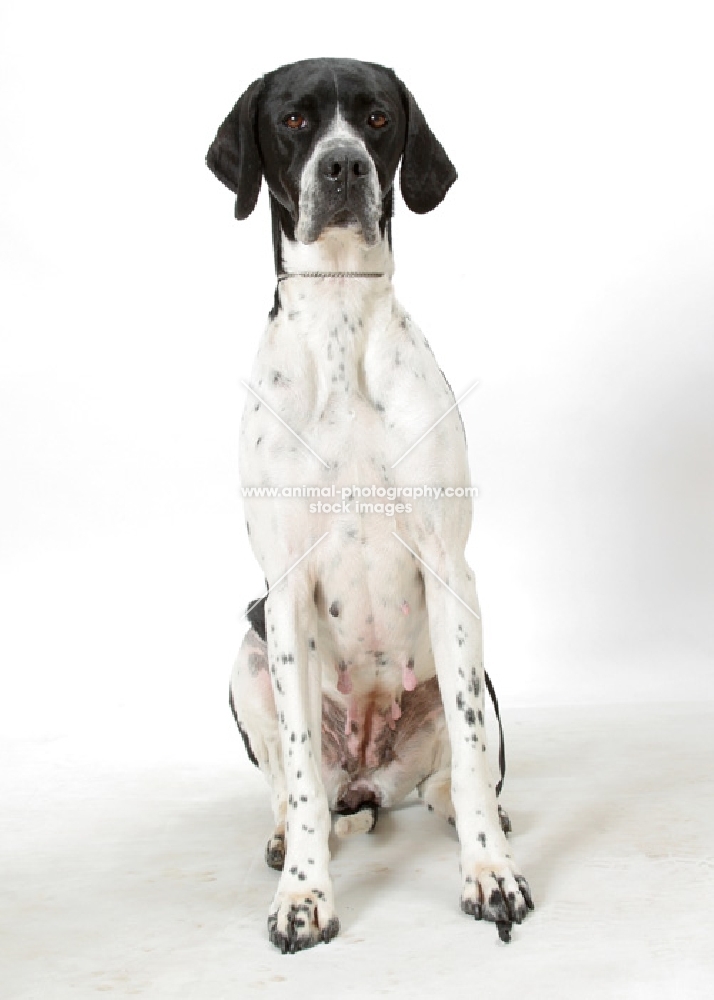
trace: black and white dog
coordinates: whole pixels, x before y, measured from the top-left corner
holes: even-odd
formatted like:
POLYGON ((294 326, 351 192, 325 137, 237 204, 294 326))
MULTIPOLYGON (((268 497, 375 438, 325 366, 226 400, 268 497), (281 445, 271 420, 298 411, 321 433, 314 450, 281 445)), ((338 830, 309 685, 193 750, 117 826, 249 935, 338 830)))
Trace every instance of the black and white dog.
POLYGON ((408 90, 389 68, 346 59, 312 59, 279 68, 251 84, 224 121, 208 153, 208 167, 236 195, 235 216, 242 220, 254 210, 264 175, 270 194, 278 282, 269 324, 260 343, 242 423, 240 454, 242 483, 265 493, 244 499, 248 533, 270 591, 256 606, 231 679, 231 703, 250 755, 270 781, 276 829, 267 845, 267 864, 283 871, 268 916, 269 938, 283 951, 296 951, 335 937, 339 929, 329 871, 331 811, 338 814, 337 833, 372 829, 379 808, 396 805, 415 789, 427 805, 456 824, 461 847, 462 909, 478 919, 495 921, 504 940, 532 906, 528 885, 509 852, 485 751, 483 646, 475 581, 464 555, 472 518, 466 443, 454 397, 424 337, 394 298, 390 230, 397 166, 403 198, 413 212, 427 213, 440 204, 457 173, 408 90))

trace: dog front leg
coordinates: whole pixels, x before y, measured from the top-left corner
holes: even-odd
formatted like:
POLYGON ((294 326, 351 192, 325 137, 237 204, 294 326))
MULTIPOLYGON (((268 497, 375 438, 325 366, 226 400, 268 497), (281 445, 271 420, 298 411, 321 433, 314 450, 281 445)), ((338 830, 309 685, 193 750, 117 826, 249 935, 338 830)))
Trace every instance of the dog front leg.
POLYGON ((475 918, 496 921, 502 940, 509 940, 511 923, 520 923, 533 905, 528 885, 512 858, 500 821, 496 796, 487 760, 484 718, 484 680, 481 623, 473 575, 463 557, 451 558, 436 544, 422 558, 440 579, 425 573, 426 600, 430 634, 452 750, 451 792, 461 849, 462 909, 475 918))
POLYGON ((268 918, 269 939, 283 952, 295 952, 332 939, 338 933, 339 923, 334 911, 332 886, 329 874, 329 851, 330 813, 321 775, 321 744, 320 676, 310 676, 309 667, 319 670, 316 659, 309 657, 306 624, 314 613, 308 576, 304 573, 295 572, 270 592, 266 604, 266 626, 269 660, 279 726, 287 790, 286 847, 285 863, 268 918))

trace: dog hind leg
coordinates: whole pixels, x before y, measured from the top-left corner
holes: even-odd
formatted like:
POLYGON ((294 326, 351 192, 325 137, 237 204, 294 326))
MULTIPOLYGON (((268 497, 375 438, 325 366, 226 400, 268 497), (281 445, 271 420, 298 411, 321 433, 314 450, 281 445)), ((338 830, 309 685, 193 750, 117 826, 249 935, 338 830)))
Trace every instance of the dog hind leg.
MULTIPOLYGON (((432 774, 420 784, 417 788, 420 797, 429 810, 433 811, 447 819, 451 825, 455 825, 455 814, 451 794, 451 768, 432 774)), ((501 827, 504 834, 512 833, 512 826, 510 818, 505 809, 499 803, 498 814, 501 827)))
POLYGON ((229 698, 230 706, 250 759, 263 773, 271 787, 271 802, 274 818, 274 830, 266 845, 265 860, 271 868, 282 871, 286 849, 286 822, 287 796, 276 710, 268 667, 268 656, 266 642, 251 627, 245 636, 231 675, 229 698))

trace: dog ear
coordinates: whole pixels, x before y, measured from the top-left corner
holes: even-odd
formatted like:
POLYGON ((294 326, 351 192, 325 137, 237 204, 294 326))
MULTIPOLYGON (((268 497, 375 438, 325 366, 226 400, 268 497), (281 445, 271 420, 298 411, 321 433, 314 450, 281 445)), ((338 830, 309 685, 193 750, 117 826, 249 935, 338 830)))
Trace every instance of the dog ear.
POLYGON ((400 173, 400 188, 407 206, 417 214, 425 214, 438 206, 457 177, 457 173, 442 146, 430 129, 412 94, 402 83, 398 80, 407 117, 407 131, 400 173))
POLYGON ((263 87, 262 77, 248 87, 220 127, 206 157, 207 165, 219 180, 236 195, 235 218, 242 221, 251 214, 257 202, 262 180, 262 164, 256 136, 256 126, 258 99, 263 87))

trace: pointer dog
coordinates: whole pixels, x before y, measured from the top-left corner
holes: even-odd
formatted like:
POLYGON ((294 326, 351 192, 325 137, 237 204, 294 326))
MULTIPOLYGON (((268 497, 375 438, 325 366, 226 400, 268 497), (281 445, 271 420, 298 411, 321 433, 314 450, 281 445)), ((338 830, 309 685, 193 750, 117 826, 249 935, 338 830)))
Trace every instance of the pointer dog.
POLYGON ((207 155, 208 167, 236 195, 235 216, 243 220, 254 210, 264 176, 270 195, 277 281, 274 305, 256 357, 240 434, 242 486, 277 488, 278 496, 245 498, 247 530, 270 591, 249 611, 250 624, 231 678, 231 704, 250 756, 271 783, 275 828, 266 850, 267 863, 283 871, 268 916, 269 939, 285 953, 333 939, 339 929, 329 871, 328 839, 333 811, 338 834, 373 828, 379 807, 395 806, 416 788, 426 805, 456 824, 460 843, 463 911, 477 918, 496 922, 503 940, 533 905, 528 887, 509 851, 487 761, 481 631, 474 575, 463 556, 472 518, 465 436, 453 395, 424 337, 393 296, 391 223, 397 167, 403 199, 414 213, 427 213, 440 204, 457 173, 408 90, 389 68, 346 59, 312 59, 279 68, 251 84, 224 121, 207 155), (397 495, 397 487, 455 488, 458 497, 397 495), (382 509, 372 510, 358 492, 368 487, 384 488, 382 509), (312 487, 312 497, 282 496, 283 487, 312 487), (328 509, 315 502, 336 488, 328 509))

